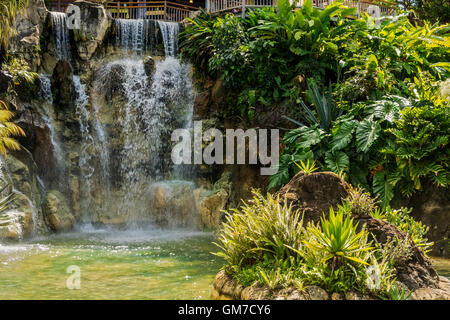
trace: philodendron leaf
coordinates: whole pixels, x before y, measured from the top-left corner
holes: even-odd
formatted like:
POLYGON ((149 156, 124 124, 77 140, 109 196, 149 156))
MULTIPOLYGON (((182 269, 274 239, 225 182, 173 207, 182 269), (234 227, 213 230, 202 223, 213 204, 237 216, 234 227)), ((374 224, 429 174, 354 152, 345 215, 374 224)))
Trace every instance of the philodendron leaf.
POLYGON ((300 141, 301 146, 306 149, 313 145, 320 143, 324 136, 323 131, 315 127, 309 128, 303 127, 299 129, 303 132, 302 133, 299 139, 300 141))
POLYGON ((328 169, 333 172, 338 174, 343 171, 347 171, 349 167, 349 158, 345 153, 341 151, 336 151, 338 152, 327 152, 325 156, 325 163, 328 169))
POLYGON ((392 199, 394 195, 393 191, 393 187, 389 180, 387 176, 386 171, 383 170, 376 173, 373 178, 373 192, 378 195, 382 205, 383 209, 387 207, 392 199))
POLYGON ((332 147, 331 151, 336 151, 340 150, 344 148, 350 143, 352 139, 352 135, 355 128, 357 122, 355 120, 351 120, 351 121, 342 122, 338 130, 334 136, 331 142, 332 147))
POLYGON ((368 120, 364 120, 357 126, 356 133, 356 141, 357 151, 366 153, 379 136, 381 128, 378 122, 368 120))

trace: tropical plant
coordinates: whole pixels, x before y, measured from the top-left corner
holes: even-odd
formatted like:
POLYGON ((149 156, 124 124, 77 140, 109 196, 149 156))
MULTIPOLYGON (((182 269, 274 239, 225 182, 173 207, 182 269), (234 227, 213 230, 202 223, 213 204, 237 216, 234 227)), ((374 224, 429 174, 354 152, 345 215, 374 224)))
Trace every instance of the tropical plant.
POLYGON ((0 100, 0 155, 6 155, 7 150, 20 150, 20 144, 11 136, 25 136, 24 132, 19 126, 14 123, 10 121, 15 114, 9 110, 5 102, 0 100))
POLYGON ((388 207, 385 212, 385 220, 391 223, 401 230, 407 233, 416 246, 420 248, 424 253, 428 253, 433 245, 433 242, 429 242, 425 235, 429 232, 429 227, 425 225, 421 222, 414 219, 410 214, 412 211, 412 209, 402 208, 396 210, 388 207))
MULTIPOLYGON (((329 132, 330 127, 333 121, 334 121, 342 114, 342 110, 338 110, 332 100, 331 87, 328 93, 322 94, 319 89, 315 81, 312 78, 308 83, 308 88, 306 95, 309 100, 314 108, 315 113, 306 106, 302 99, 298 99, 303 109, 303 117, 306 122, 308 126, 319 125, 321 129, 325 132, 329 132)), ((283 116, 288 120, 300 126, 306 126, 302 123, 288 117, 283 116)))
MULTIPOLYGON (((348 196, 345 200, 345 205, 348 205, 351 213, 355 216, 362 216, 371 214, 374 212, 378 213, 381 211, 376 207, 376 202, 373 198, 368 192, 364 192, 361 188, 350 186, 348 192, 348 196)), ((381 217, 380 213, 377 217, 381 217)))
POLYGON ((292 254, 285 244, 296 248, 301 244, 303 233, 302 218, 300 213, 293 211, 291 207, 286 204, 280 204, 277 198, 273 198, 269 193, 266 198, 261 195, 257 191, 253 191, 253 199, 248 203, 244 203, 240 210, 234 209, 226 213, 226 221, 222 226, 221 233, 218 246, 223 250, 216 254, 225 259, 229 267, 234 268, 232 271, 237 272, 243 267, 262 261, 270 257, 280 259, 289 258, 292 254))
POLYGON ((19 58, 12 58, 6 63, 2 64, 2 69, 8 72, 13 78, 13 80, 16 85, 23 84, 33 84, 34 82, 39 76, 37 73, 31 71, 31 69, 26 61, 21 57, 19 58))
POLYGON ((308 175, 314 172, 318 169, 315 165, 315 161, 314 161, 310 164, 309 158, 305 164, 303 161, 300 161, 300 164, 295 163, 301 171, 302 172, 306 175, 308 175))
POLYGON ((299 212, 293 212, 290 206, 285 204, 281 205, 278 200, 269 195, 265 198, 255 191, 252 201, 243 205, 240 210, 233 210, 227 213, 227 219, 221 228, 219 238, 221 251, 216 254, 226 258, 225 271, 243 286, 249 286, 257 282, 264 284, 271 290, 294 286, 301 290, 308 285, 317 285, 330 292, 339 292, 354 289, 376 295, 384 295, 395 279, 392 261, 394 257, 387 255, 390 251, 377 244, 373 245, 368 239, 368 232, 363 228, 357 233, 358 227, 350 217, 350 206, 346 205, 340 206, 336 212, 332 210, 317 224, 309 223, 305 231, 299 212), (372 276, 376 271, 376 278, 372 276))
POLYGON ((307 226, 307 231, 311 234, 312 238, 305 242, 308 248, 312 250, 326 253, 322 261, 329 263, 333 269, 340 267, 346 260, 362 264, 369 265, 362 257, 361 253, 373 249, 367 239, 369 233, 364 230, 356 232, 358 223, 354 224, 349 212, 344 209, 344 207, 340 207, 336 213, 331 207, 328 217, 321 217, 321 226, 311 225, 307 226))
POLYGON ((27 6, 28 0, 1 0, 0 3, 0 52, 7 53, 8 47, 9 39, 16 34, 16 30, 14 26, 14 22, 17 15, 27 6))
POLYGON ((388 291, 386 293, 386 298, 382 297, 385 299, 394 300, 407 300, 411 297, 412 293, 412 291, 409 291, 403 287, 400 289, 397 284, 394 284, 394 285, 390 287, 388 291))
MULTIPOLYGON (((427 100, 406 99, 398 96, 386 96, 383 100, 373 101, 363 104, 356 104, 333 123, 329 134, 316 126, 297 128, 287 133, 282 140, 286 146, 280 158, 279 170, 271 179, 270 187, 276 188, 287 182, 296 172, 295 163, 302 159, 315 159, 321 167, 336 173, 345 173, 352 184, 357 185, 378 196, 383 208, 387 207, 396 194, 408 197, 421 188, 424 179, 430 180, 438 186, 445 187, 449 185, 449 152, 447 146, 449 138, 450 126, 449 105, 442 99, 435 99, 433 103, 427 100)), ((433 95, 430 93, 422 93, 422 95, 433 95)))

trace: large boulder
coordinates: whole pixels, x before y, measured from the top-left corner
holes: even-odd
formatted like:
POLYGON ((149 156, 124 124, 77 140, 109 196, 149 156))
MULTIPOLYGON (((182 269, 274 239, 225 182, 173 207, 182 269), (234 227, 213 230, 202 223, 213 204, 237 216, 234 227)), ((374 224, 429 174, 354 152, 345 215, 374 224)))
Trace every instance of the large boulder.
POLYGON ((280 196, 281 203, 285 201, 292 205, 294 210, 300 210, 305 213, 305 221, 319 222, 324 212, 328 212, 331 206, 335 209, 341 204, 344 199, 348 197, 350 186, 336 174, 328 172, 320 172, 307 175, 300 172, 276 194, 280 196))
POLYGON ((40 200, 40 195, 33 177, 27 165, 15 157, 8 155, 5 160, 0 160, 0 187, 1 191, 0 196, 2 198, 11 197, 11 201, 5 211, 0 214, 0 240, 10 240, 17 241, 33 234, 40 225, 40 216, 39 211, 36 205, 40 200))
POLYGON ((57 232, 70 230, 73 228, 75 220, 69 207, 62 193, 56 190, 48 191, 43 202, 43 213, 48 227, 52 230, 57 232))
POLYGON ((88 61, 93 55, 97 49, 101 46, 109 28, 111 26, 112 18, 102 5, 85 1, 76 1, 73 5, 80 7, 80 28, 74 30, 74 37, 78 54, 81 60, 88 61))
MULTIPOLYGON (((350 185, 334 173, 328 172, 323 172, 308 174, 300 172, 276 194, 280 196, 282 204, 286 201, 293 206, 294 209, 298 209, 304 212, 304 219, 306 223, 310 221, 317 223, 324 214, 326 215, 332 206, 335 210, 349 195, 350 185)), ((410 238, 411 255, 398 263, 396 267, 397 277, 408 289, 413 290, 426 287, 436 286, 438 277, 437 273, 431 264, 430 260, 426 258, 423 252, 413 244, 410 238)), ((403 240, 410 237, 393 225, 385 221, 372 218, 368 213, 353 217, 360 228, 365 227, 376 241, 382 244, 386 244, 390 240, 396 238, 403 240)))

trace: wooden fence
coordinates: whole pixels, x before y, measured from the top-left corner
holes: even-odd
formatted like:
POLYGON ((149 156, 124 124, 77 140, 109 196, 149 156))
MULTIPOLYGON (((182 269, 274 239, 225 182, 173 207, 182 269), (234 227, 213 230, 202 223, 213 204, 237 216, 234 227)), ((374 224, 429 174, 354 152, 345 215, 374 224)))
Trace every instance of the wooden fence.
MULTIPOLYGON (((132 2, 116 1, 105 2, 104 5, 113 18, 136 19, 149 19, 180 22, 190 15, 190 13, 198 10, 197 7, 169 1, 165 0, 158 1, 136 1, 132 2)), ((56 0, 51 2, 50 10, 55 11, 64 12, 69 5, 73 4, 75 0, 71 1, 67 0, 56 0)))
MULTIPOLYGON (((116 1, 105 2, 104 6, 114 18, 137 19, 149 19, 180 22, 198 9, 197 7, 165 0, 158 1, 136 1, 132 2, 116 1)), ((277 0, 206 0, 206 9, 212 13, 231 12, 239 12, 244 15, 247 9, 275 6, 277 5, 277 0)), ((356 7, 358 16, 363 11, 365 12, 378 10, 380 15, 393 15, 395 11, 395 5, 391 2, 383 0, 344 0, 343 4, 349 7, 356 7)), ((75 0, 52 0, 50 10, 55 11, 64 12, 69 5, 75 2, 75 0)), ((317 8, 322 9, 337 0, 313 0, 313 6, 317 8)), ((303 6, 304 0, 290 0, 295 2, 298 7, 303 6)), ((368 12, 373 14, 375 12, 368 12)))

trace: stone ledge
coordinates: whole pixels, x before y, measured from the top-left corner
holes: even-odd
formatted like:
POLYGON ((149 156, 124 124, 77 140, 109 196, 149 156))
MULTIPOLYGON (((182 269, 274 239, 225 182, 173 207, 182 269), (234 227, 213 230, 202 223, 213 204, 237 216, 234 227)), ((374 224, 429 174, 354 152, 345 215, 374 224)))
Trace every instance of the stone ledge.
MULTIPOLYGON (((302 290, 292 287, 279 290, 271 291, 268 287, 257 284, 248 287, 244 287, 231 277, 222 269, 216 276, 211 293, 211 299, 218 300, 376 300, 372 296, 355 291, 350 291, 343 293, 334 293, 330 295, 323 289, 317 286, 310 286, 302 290)), ((409 300, 450 300, 450 279, 440 276, 436 288, 428 287, 415 290, 409 300)))

